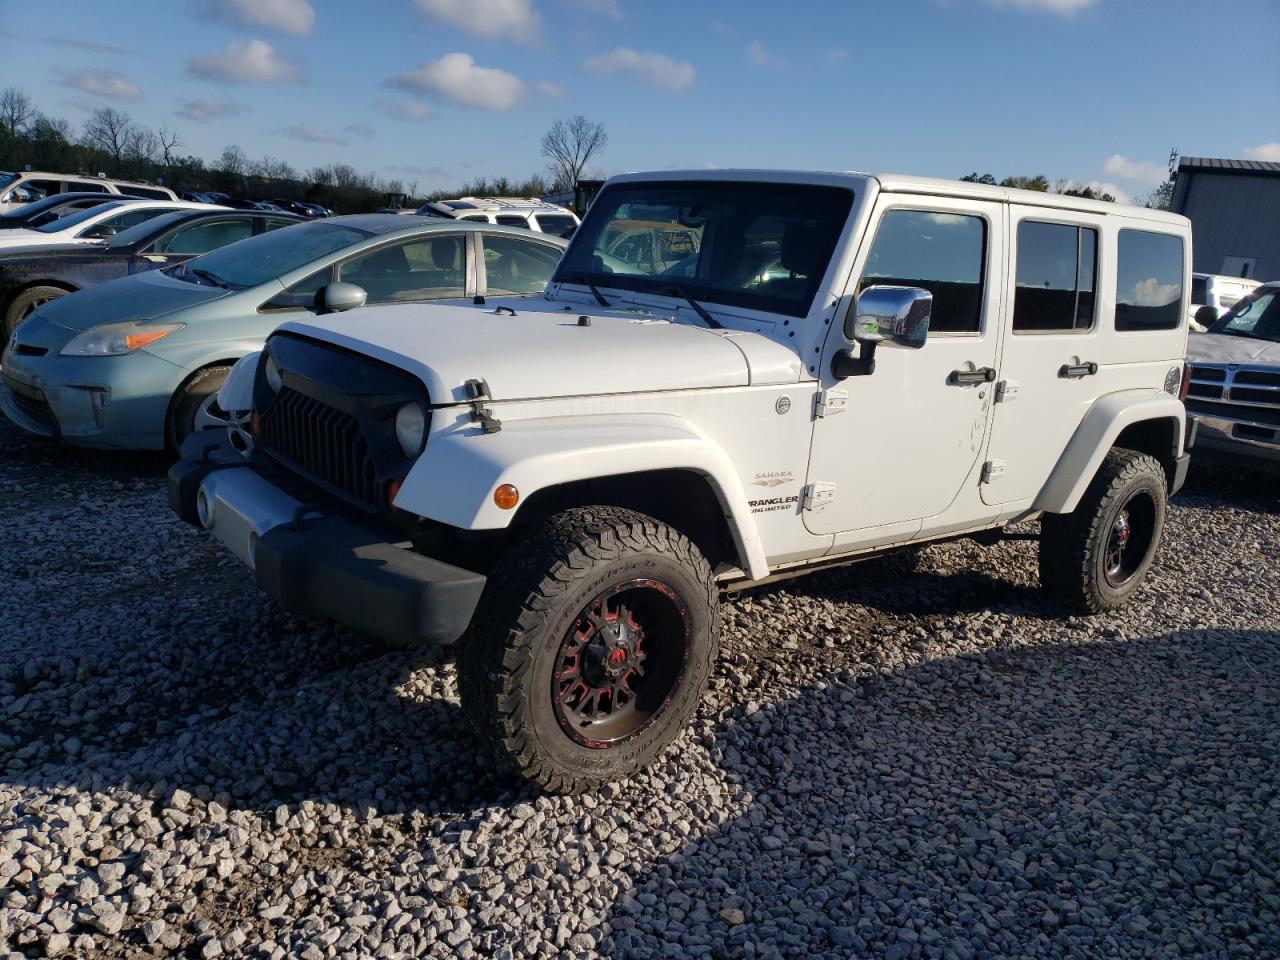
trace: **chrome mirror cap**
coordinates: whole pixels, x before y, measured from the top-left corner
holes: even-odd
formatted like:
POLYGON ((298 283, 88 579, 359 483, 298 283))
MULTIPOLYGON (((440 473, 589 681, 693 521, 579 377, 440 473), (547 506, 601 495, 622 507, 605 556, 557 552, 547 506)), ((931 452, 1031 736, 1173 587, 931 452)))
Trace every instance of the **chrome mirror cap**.
POLYGON ((846 333, 849 339, 870 344, 886 342, 915 349, 923 347, 926 341, 931 317, 932 294, 924 289, 904 286, 874 285, 863 290, 857 298, 846 326, 846 333))

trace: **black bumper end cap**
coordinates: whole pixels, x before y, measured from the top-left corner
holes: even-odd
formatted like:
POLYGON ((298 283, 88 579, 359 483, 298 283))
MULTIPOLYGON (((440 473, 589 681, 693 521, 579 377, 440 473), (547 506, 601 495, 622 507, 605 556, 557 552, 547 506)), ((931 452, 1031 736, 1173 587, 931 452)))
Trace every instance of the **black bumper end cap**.
POLYGON ((172 509, 184 522, 200 527, 196 499, 200 485, 209 473, 226 467, 245 465, 245 460, 231 445, 225 429, 196 432, 188 436, 181 446, 179 460, 170 467, 166 480, 169 502, 172 509))
POLYGON ((377 531, 334 515, 307 519, 297 528, 292 524, 277 526, 260 537, 255 548, 255 578, 258 586, 298 613, 332 618, 352 628, 406 646, 449 645, 460 638, 469 625, 486 583, 486 576, 392 545, 377 531))

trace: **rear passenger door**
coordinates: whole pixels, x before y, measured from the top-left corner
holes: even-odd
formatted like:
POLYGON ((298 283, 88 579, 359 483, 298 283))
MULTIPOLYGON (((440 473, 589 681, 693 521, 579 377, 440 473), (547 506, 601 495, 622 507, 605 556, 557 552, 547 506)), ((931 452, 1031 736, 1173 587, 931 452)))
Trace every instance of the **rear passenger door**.
POLYGON ((1090 406, 1104 388, 1105 375, 1098 291, 1102 282, 1115 282, 1101 275, 1101 244, 1106 243, 1105 216, 1065 210, 1010 205, 1011 266, 1007 298, 1012 307, 1009 330, 1005 338, 982 499, 987 504, 1013 503, 1034 498, 1040 491, 1090 406))
POLYGON ((562 249, 556 245, 525 237, 485 233, 476 235, 480 246, 479 268, 480 293, 493 296, 538 294, 544 291, 560 259, 562 249))

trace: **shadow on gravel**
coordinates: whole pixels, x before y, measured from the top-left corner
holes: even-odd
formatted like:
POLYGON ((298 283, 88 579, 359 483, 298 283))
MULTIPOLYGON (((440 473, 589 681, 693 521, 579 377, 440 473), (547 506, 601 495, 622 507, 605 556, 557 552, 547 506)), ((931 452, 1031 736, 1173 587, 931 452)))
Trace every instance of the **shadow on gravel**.
POLYGON ((1237 463, 1214 459, 1193 453, 1185 489, 1172 501, 1175 505, 1208 499, 1223 502, 1235 507, 1261 513, 1280 514, 1280 471, 1241 466, 1237 463))
POLYGON ((746 715, 735 709, 705 743, 738 783, 751 812, 697 839, 666 860, 632 869, 633 891, 612 914, 614 957, 937 957, 1075 955, 1096 957, 1280 955, 1280 768, 1280 632, 1183 632, 1131 642, 1005 648, 860 679, 844 673, 800 697, 746 715))

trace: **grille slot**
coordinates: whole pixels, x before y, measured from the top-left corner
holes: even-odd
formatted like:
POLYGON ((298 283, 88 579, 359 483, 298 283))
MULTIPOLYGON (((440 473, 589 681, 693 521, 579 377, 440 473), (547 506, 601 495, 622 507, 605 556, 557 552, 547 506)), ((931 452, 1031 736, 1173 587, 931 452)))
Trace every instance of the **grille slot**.
POLYGON ((57 426, 50 406, 41 391, 18 383, 6 376, 4 381, 9 390, 15 406, 26 416, 43 426, 52 430, 57 426))
POLYGON ((379 508, 375 462, 356 417, 285 386, 262 418, 260 442, 270 454, 301 474, 373 509, 379 508))

